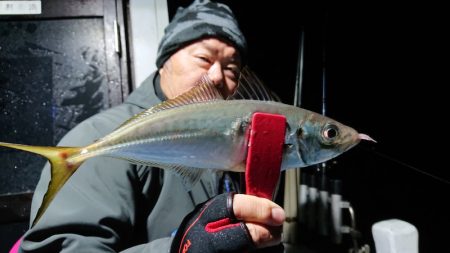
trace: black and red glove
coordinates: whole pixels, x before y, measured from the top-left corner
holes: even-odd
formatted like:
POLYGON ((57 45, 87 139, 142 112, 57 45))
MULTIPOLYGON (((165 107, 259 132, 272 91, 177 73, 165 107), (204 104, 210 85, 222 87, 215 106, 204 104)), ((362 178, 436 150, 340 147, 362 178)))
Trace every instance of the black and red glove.
POLYGON ((257 249, 244 222, 237 220, 233 211, 233 201, 234 193, 223 193, 199 205, 189 214, 183 220, 173 240, 170 253, 225 253, 240 252, 277 253, 284 252, 283 243, 278 245, 262 249, 257 249))
POLYGON ((254 249, 255 246, 244 222, 236 220, 233 210, 233 199, 234 193, 224 193, 218 195, 204 203, 200 204, 188 215, 184 219, 180 226, 172 243, 171 249, 171 253, 186 253, 203 252, 207 253, 222 252, 242 252, 254 249))

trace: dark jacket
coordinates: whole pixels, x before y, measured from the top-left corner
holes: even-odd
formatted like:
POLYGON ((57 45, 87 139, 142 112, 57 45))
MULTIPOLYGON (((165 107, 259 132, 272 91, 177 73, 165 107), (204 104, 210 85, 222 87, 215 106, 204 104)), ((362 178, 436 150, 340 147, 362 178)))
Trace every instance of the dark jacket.
MULTIPOLYGON (((205 172, 200 182, 188 193, 178 177, 171 172, 149 167, 132 165, 125 161, 112 158, 97 157, 88 160, 79 168, 61 189, 37 224, 25 234, 21 247, 24 252, 152 252, 167 252, 171 242, 171 236, 186 215, 198 204, 217 194, 217 176, 205 172)), ((87 119, 72 130, 61 141, 58 146, 83 146, 89 144, 111 132, 127 119, 161 101, 155 94, 154 87, 155 74, 153 74, 120 105, 87 119)), ((47 163, 43 170, 33 198, 31 215, 33 221, 48 186, 50 169, 47 163)))

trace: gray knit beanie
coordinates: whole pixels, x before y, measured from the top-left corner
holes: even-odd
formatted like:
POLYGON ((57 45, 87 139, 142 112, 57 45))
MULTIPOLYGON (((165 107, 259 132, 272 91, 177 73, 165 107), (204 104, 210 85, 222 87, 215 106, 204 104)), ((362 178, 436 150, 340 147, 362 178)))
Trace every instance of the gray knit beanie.
POLYGON ((242 62, 244 66, 247 50, 247 44, 244 36, 240 30, 234 15, 228 6, 220 3, 215 3, 208 0, 195 0, 191 5, 185 8, 179 7, 176 14, 173 19, 165 29, 165 33, 159 45, 156 64, 159 70, 171 55, 184 46, 195 40, 207 37, 219 37, 231 43, 239 51, 242 62))

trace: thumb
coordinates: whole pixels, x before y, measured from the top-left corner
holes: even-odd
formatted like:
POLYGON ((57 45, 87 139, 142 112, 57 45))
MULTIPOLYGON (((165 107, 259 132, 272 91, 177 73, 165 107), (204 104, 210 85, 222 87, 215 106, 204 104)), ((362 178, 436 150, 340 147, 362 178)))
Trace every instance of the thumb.
POLYGON ((247 222, 258 223, 267 225, 272 226, 278 226, 282 225, 285 219, 285 212, 280 206, 273 202, 267 199, 254 196, 251 195, 235 194, 234 198, 233 209, 234 214, 237 220, 241 220, 247 222))

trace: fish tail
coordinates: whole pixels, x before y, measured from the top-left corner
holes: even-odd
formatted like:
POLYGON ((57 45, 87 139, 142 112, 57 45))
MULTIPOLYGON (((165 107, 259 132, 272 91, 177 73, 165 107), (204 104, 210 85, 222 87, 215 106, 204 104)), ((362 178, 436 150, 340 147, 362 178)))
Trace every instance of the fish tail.
POLYGON ((40 155, 48 159, 51 165, 51 179, 49 183, 48 189, 45 195, 42 203, 33 221, 32 226, 33 227, 41 217, 57 193, 60 189, 70 177, 78 168, 84 160, 74 163, 68 162, 68 158, 81 152, 82 147, 57 147, 35 146, 0 142, 0 146, 26 151, 40 155))

